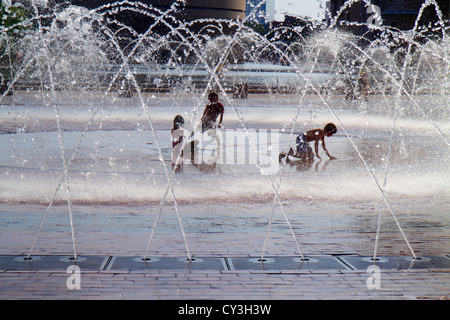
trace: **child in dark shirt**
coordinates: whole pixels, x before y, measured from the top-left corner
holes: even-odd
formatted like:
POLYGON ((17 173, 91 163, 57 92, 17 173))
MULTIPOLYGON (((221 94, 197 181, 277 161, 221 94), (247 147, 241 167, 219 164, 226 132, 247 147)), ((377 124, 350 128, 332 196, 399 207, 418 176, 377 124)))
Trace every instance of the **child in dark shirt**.
POLYGON ((208 96, 210 103, 206 107, 203 114, 201 119, 202 123, 202 133, 209 129, 214 129, 218 126, 220 129, 223 118, 224 108, 223 104, 218 101, 218 96, 216 92, 211 92, 208 96), (219 117, 219 121, 216 127, 217 116, 219 117))

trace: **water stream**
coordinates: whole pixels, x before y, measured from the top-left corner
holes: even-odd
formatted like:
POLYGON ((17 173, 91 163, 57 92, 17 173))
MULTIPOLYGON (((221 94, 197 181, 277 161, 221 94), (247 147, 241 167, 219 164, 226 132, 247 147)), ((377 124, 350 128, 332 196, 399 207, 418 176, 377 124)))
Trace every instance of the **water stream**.
MULTIPOLYGON (((272 31, 274 38, 265 37, 246 26, 245 21, 227 21, 235 33, 222 33, 215 20, 203 20, 203 32, 192 32, 191 22, 177 21, 172 15, 179 3, 164 12, 139 2, 120 1, 92 10, 70 6, 44 12, 36 5, 29 18, 20 22, 22 37, 11 37, 12 26, 0 28, 0 42, 10 48, 12 39, 17 51, 6 50, 2 55, 8 65, 9 81, 0 98, 0 187, 0 203, 43 203, 47 208, 28 255, 29 259, 52 205, 62 202, 67 203, 73 243, 73 256, 77 257, 73 203, 93 205, 112 204, 155 205, 159 208, 144 256, 145 260, 163 209, 167 204, 175 206, 188 257, 192 258, 182 221, 182 204, 204 202, 267 202, 269 216, 261 257, 263 261, 273 217, 279 207, 303 260, 305 255, 281 199, 349 199, 379 199, 392 215, 412 255, 416 257, 391 202, 395 197, 430 198, 443 202, 449 195, 449 100, 450 80, 448 24, 434 1, 424 2, 413 30, 403 31, 377 24, 378 37, 361 45, 362 38, 337 29, 339 15, 356 3, 369 1, 354 0, 346 2, 330 26, 318 24, 309 39, 302 36, 303 27, 281 27, 272 31), (223 140, 220 162, 194 164, 184 161, 182 174, 175 173, 171 166, 171 126, 174 115, 184 116, 186 130, 196 131, 210 90, 217 91, 225 108, 223 135, 239 134, 240 140, 223 140), (339 133, 327 139, 328 149, 338 160, 321 160, 280 162, 275 172, 268 172, 263 155, 294 148, 296 135, 323 125, 334 121, 339 133), (142 35, 112 18, 120 9, 151 18, 153 22, 142 35), (424 37, 420 21, 424 9, 431 6, 437 11, 433 37, 424 37), (371 88, 366 100, 358 81, 364 68, 371 88), (302 35, 289 45, 277 40, 288 32, 302 35), (236 90, 244 82, 252 88, 244 100, 236 94, 236 90), (255 133, 277 134, 269 143, 255 133)), ((374 253, 375 259, 382 221, 380 209, 374 253)))

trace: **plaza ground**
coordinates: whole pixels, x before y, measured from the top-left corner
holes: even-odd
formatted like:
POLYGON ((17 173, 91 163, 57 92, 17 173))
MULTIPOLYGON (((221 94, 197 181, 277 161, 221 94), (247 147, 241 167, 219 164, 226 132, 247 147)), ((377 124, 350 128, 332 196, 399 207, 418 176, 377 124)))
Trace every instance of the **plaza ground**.
MULTIPOLYGON (((332 269, 260 269, 192 268, 120 269, 94 270, 81 268, 80 289, 70 290, 66 284, 70 275, 65 268, 0 270, 0 299, 152 299, 175 300, 232 299, 252 300, 293 299, 448 299, 450 292, 450 269, 436 267, 404 269, 384 269, 381 263, 380 288, 369 289, 367 283, 371 274, 365 269, 336 268, 332 269)), ((373 254, 377 218, 376 203, 352 203, 301 201, 283 203, 305 257, 369 256, 373 254)), ((180 204, 180 210, 190 254, 194 257, 235 258, 260 257, 271 207, 270 203, 223 204, 180 204)), ((94 255, 129 257, 143 257, 157 213, 157 206, 90 206, 74 205, 73 210, 77 252, 80 257, 94 255)), ((400 220, 417 256, 447 256, 450 241, 448 207, 438 208, 431 203, 417 201, 410 212, 403 211, 400 220)), ((0 253, 4 255, 27 255, 46 207, 38 205, 2 204, 1 213, 0 253)), ((32 256, 72 255, 72 243, 66 205, 56 205, 50 212, 33 250, 32 256)), ((173 205, 164 205, 149 251, 149 256, 187 258, 186 248, 173 205)), ((295 242, 282 212, 275 210, 266 248, 266 257, 300 257, 295 242)), ((391 217, 384 214, 378 250, 378 256, 390 257, 409 256, 408 249, 391 217)))

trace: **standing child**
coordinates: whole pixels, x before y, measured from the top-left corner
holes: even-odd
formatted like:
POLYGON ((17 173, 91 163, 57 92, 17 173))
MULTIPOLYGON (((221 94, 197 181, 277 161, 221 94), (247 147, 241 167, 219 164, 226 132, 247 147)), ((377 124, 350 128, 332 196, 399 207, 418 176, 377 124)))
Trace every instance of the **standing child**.
POLYGON ((172 153, 171 157, 172 161, 172 169, 175 172, 182 172, 182 168, 183 160, 182 161, 183 153, 183 147, 186 143, 184 139, 186 135, 185 130, 183 127, 184 123, 184 118, 180 115, 176 115, 173 121, 173 127, 171 131, 172 143, 172 153))
POLYGON ((216 125, 217 117, 219 117, 219 121, 217 125, 220 129, 223 118, 224 108, 223 104, 218 101, 218 96, 216 92, 211 92, 208 96, 210 103, 206 107, 203 114, 201 119, 202 123, 202 133, 209 129, 215 129, 216 125))
MULTIPOLYGON (((292 156, 296 158, 305 159, 310 159, 316 156, 321 160, 318 150, 319 141, 322 141, 322 147, 324 151, 330 159, 336 159, 336 157, 330 155, 326 147, 325 142, 325 136, 330 137, 338 131, 336 127, 333 123, 329 123, 324 126, 324 129, 316 129, 310 130, 298 136, 296 140, 297 144, 296 152, 291 148, 288 153, 287 156, 292 156), (310 142, 315 141, 314 149, 314 153, 309 143, 310 142)), ((279 158, 280 160, 286 156, 286 153, 287 152, 281 152, 279 158)))

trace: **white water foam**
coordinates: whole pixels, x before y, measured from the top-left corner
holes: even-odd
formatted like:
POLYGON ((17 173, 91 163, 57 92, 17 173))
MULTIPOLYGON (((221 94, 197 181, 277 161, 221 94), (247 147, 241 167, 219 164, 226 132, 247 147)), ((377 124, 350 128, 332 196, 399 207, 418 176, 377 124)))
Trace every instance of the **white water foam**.
MULTIPOLYGON (((156 203, 162 200, 167 184, 151 132, 146 128, 144 118, 139 109, 129 102, 125 105, 104 107, 83 136, 83 131, 92 114, 89 106, 60 105, 61 123, 65 130, 62 134, 67 158, 70 158, 81 138, 81 143, 73 160, 69 165, 70 198, 73 203, 96 204, 113 204, 156 203)), ((422 119, 404 118, 398 120, 395 129, 395 140, 391 148, 391 158, 387 159, 392 117, 380 114, 370 114, 339 105, 334 106, 355 144, 381 184, 383 183, 385 166, 389 165, 385 194, 391 197, 430 197, 448 198, 450 187, 448 168, 449 155, 430 123, 422 119)), ((69 196, 62 188, 54 195, 63 172, 58 136, 54 129, 54 112, 51 107, 27 105, 17 106, 3 105, 0 128, 14 133, 0 135, 0 144, 3 151, 0 156, 0 202, 48 203, 52 200, 65 202, 69 196)), ((319 146, 323 159, 308 163, 290 162, 282 170, 280 196, 284 199, 379 199, 380 195, 372 178, 368 173, 346 136, 338 129, 338 134, 327 139, 328 150, 339 160, 327 161, 319 146)), ((187 202, 272 201, 274 190, 255 164, 225 164, 213 166, 196 166, 184 164, 183 173, 174 175, 174 188, 177 200, 187 202)), ((279 150, 288 149, 290 119, 296 112, 296 105, 258 106, 260 99, 250 100, 239 106, 245 120, 252 128, 278 129, 280 133, 279 150)), ((150 114, 155 125, 165 161, 170 165, 170 127, 174 114, 190 115, 195 107, 183 99, 183 105, 168 107, 151 107, 150 114)), ((302 110, 296 133, 319 126, 334 119, 317 103, 302 110)), ((224 127, 240 129, 231 112, 225 112, 224 127)), ((450 132, 448 122, 437 122, 443 132, 450 132)), ((295 139, 293 135, 291 147, 295 139)))

